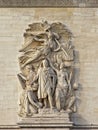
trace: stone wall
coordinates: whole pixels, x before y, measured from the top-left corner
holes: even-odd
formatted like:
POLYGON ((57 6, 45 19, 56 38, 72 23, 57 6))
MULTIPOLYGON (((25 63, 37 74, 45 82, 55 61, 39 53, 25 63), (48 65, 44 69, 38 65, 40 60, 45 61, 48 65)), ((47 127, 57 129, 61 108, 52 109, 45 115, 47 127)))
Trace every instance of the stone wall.
POLYGON ((96 8, 0 8, 0 125, 13 125, 17 123, 18 119, 17 113, 18 107, 18 92, 21 88, 21 87, 18 80, 16 75, 19 72, 18 59, 19 52, 18 51, 21 46, 23 42, 23 33, 30 23, 43 20, 46 20, 50 22, 58 21, 62 22, 67 25, 74 35, 74 44, 75 46, 77 59, 76 68, 78 70, 78 74, 76 78, 79 83, 79 91, 77 91, 77 101, 78 111, 77 113, 72 115, 72 120, 73 120, 75 124, 80 125, 78 124, 85 125, 98 124, 98 69, 98 9, 96 8))

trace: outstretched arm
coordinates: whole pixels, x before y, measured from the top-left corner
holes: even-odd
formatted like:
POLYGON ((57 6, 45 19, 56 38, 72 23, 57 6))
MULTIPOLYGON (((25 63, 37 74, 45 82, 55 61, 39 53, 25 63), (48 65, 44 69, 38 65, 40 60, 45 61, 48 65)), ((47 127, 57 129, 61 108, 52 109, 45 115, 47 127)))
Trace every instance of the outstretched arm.
POLYGON ((60 49, 64 52, 65 56, 69 57, 69 56, 66 51, 61 45, 57 39, 55 37, 55 40, 59 47, 58 47, 57 51, 60 49))

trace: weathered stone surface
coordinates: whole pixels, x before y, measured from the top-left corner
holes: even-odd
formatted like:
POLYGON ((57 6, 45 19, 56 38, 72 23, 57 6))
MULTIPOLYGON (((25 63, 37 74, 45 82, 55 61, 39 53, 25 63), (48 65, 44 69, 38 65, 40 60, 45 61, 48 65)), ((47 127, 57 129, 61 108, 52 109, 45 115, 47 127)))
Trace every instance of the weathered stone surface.
POLYGON ((68 113, 63 113, 60 115, 61 114, 55 115, 56 114, 52 115, 54 114, 46 115, 48 114, 44 115, 36 115, 30 118, 23 118, 18 124, 19 127, 22 128, 27 128, 25 127, 29 128, 32 127, 32 129, 38 128, 37 129, 41 128, 52 129, 50 128, 58 129, 59 128, 60 129, 65 128, 65 130, 67 129, 71 129, 69 128, 72 127, 73 123, 69 121, 69 118, 68 113))
POLYGON ((13 0, 15 1, 11 0, 1 0, 0 3, 0 7, 98 7, 98 1, 96 0, 13 0))
POLYGON ((32 21, 37 21, 48 20, 49 22, 60 21, 61 21, 67 25, 73 32, 75 38, 73 39, 75 45, 77 58, 76 65, 76 72, 78 69, 79 73, 76 76, 78 81, 78 77, 79 79, 80 86, 79 87, 79 92, 77 92, 77 96, 78 100, 77 103, 78 107, 78 111, 77 114, 72 115, 72 118, 75 124, 84 124, 88 125, 93 124, 93 125, 98 124, 98 103, 97 105, 98 99, 98 53, 98 9, 96 8, 80 8, 60 8, 32 8, 1 8, 0 11, 0 66, 0 125, 10 125, 15 124, 18 120, 17 114, 17 110, 18 90, 20 88, 17 77, 16 76, 19 71, 19 69, 17 61, 18 55, 18 51, 21 47, 21 45, 23 42, 23 34, 25 29, 27 28, 28 24, 32 23, 32 21))
POLYGON ((74 47, 75 48, 72 43, 73 34, 72 33, 68 28, 67 26, 60 22, 54 22, 50 24, 48 21, 42 21, 44 22, 40 22, 29 24, 29 28, 25 30, 24 37, 24 43, 19 51, 19 52, 23 54, 19 57, 20 73, 17 74, 19 80, 22 88, 23 89, 22 93, 20 97, 20 102, 19 104, 20 108, 19 112, 19 116, 24 117, 24 116, 29 118, 34 116, 33 115, 34 113, 38 114, 42 113, 42 116, 47 114, 52 115, 50 114, 54 112, 61 113, 63 109, 63 111, 71 113, 76 112, 76 107, 75 103, 76 101, 75 92, 78 88, 78 83, 75 78, 76 72, 74 72, 75 67, 74 66, 75 59, 74 50, 75 52, 74 47))

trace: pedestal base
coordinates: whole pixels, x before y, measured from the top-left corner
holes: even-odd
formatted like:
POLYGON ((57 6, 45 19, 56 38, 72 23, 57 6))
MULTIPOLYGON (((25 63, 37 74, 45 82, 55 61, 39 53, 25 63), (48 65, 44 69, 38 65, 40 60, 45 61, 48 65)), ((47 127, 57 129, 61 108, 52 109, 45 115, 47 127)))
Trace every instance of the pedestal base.
POLYGON ((70 130, 71 126, 72 128, 73 123, 71 122, 70 122, 69 118, 69 114, 65 112, 50 112, 50 113, 45 110, 44 112, 42 111, 38 113, 40 114, 36 114, 31 117, 26 118, 22 118, 22 119, 18 124, 20 128, 30 128, 46 130, 53 130, 51 129, 55 130, 59 130, 63 129, 66 130, 70 130))

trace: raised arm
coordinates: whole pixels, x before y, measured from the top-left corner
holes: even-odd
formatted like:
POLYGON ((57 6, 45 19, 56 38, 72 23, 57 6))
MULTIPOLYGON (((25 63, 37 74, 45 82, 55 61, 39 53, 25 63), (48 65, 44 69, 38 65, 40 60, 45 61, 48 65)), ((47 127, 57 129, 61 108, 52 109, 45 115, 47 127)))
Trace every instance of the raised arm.
POLYGON ((56 51, 60 50, 60 49, 64 52, 65 56, 69 57, 69 56, 66 51, 61 45, 57 39, 55 39, 55 40, 59 47, 58 47, 56 51))
POLYGON ((46 39, 38 38, 36 35, 34 38, 35 41, 44 42, 45 40, 46 39))

